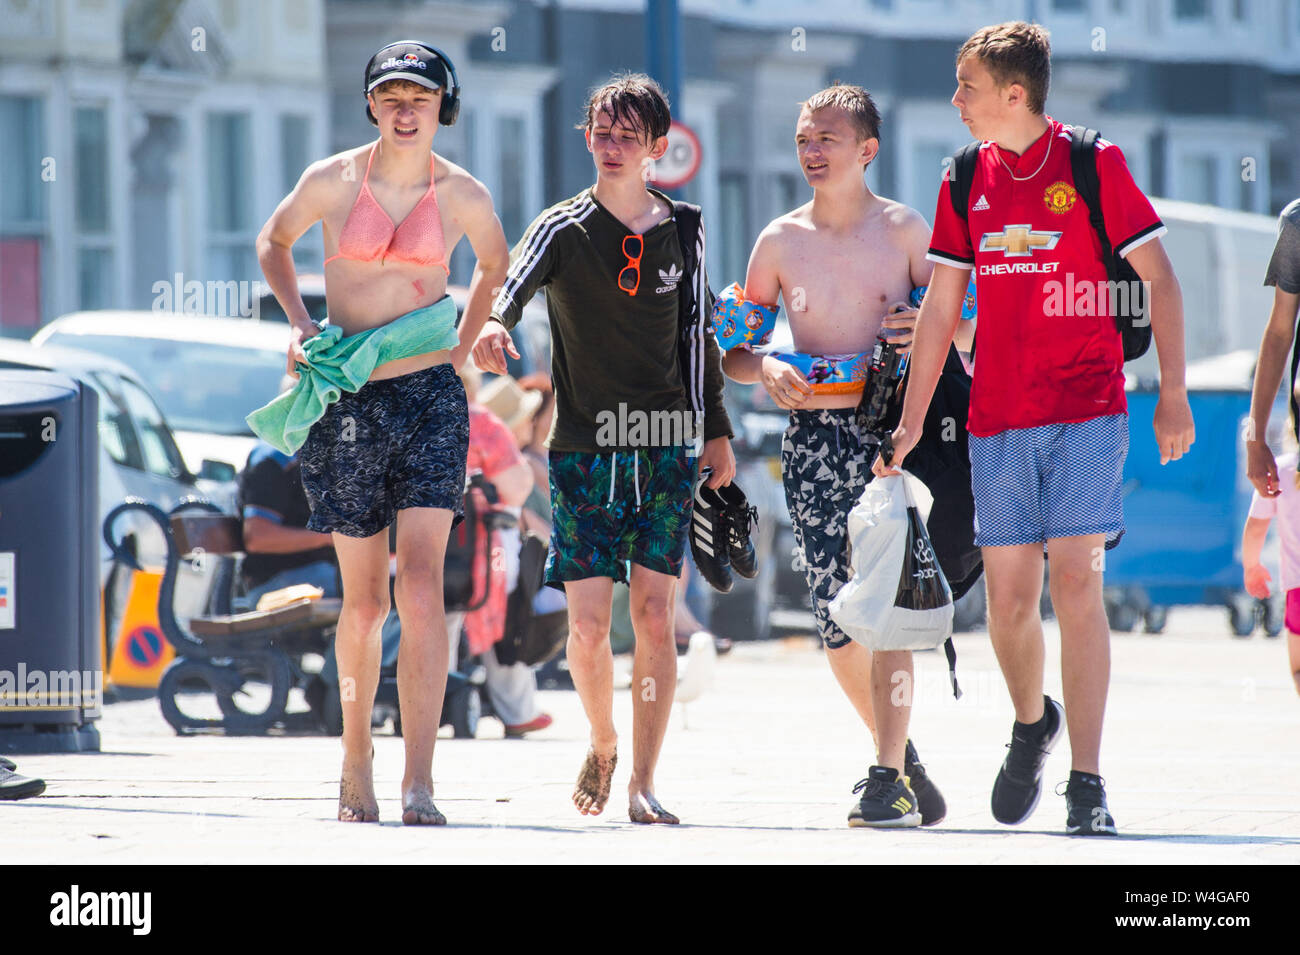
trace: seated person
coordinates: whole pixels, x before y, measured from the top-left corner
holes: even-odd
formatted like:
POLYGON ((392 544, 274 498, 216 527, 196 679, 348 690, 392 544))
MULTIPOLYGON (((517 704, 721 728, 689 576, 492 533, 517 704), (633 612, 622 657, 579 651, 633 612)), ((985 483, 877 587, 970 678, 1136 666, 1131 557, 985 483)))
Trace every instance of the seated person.
MULTIPOLYGON (((331 535, 305 529, 311 510, 300 480, 298 456, 289 457, 265 442, 257 442, 239 479, 239 506, 242 517, 245 554, 241 569, 245 593, 235 609, 253 610, 262 595, 290 586, 308 584, 319 588, 326 599, 342 597, 341 581, 331 535)), ((325 652, 320 677, 328 686, 338 685, 337 664, 332 643, 325 652)), ((383 664, 396 664, 397 630, 386 626, 383 635, 383 664)))
POLYGON ((254 609, 259 598, 269 592, 297 584, 310 584, 320 588, 326 597, 341 597, 341 588, 331 534, 306 530, 310 508, 301 484, 298 456, 290 457, 260 441, 254 448, 239 479, 239 498, 246 555, 241 568, 248 610, 254 609))
MULTIPOLYGON (((498 378, 480 390, 480 375, 468 361, 460 372, 469 403, 469 442, 466 473, 479 471, 497 490, 499 505, 522 520, 521 511, 534 486, 534 472, 520 451, 517 435, 527 434, 541 397, 535 392, 526 393, 509 377, 498 378), (503 413, 498 416, 487 405, 488 400, 503 413)), ((531 668, 522 662, 506 666, 499 663, 491 645, 481 654, 487 677, 487 689, 494 710, 505 726, 506 736, 517 737, 550 726, 552 718, 538 708, 536 700, 536 678, 531 668)), ((518 582, 521 539, 518 527, 498 530, 506 571, 505 593, 512 593, 518 582)), ((484 613, 476 620, 465 621, 465 613, 448 613, 448 630, 454 654, 460 623, 465 623, 468 635, 475 636, 472 626, 491 615, 484 613)), ((487 636, 493 642, 504 636, 503 632, 487 636)), ((504 626, 503 607, 499 625, 504 626)))

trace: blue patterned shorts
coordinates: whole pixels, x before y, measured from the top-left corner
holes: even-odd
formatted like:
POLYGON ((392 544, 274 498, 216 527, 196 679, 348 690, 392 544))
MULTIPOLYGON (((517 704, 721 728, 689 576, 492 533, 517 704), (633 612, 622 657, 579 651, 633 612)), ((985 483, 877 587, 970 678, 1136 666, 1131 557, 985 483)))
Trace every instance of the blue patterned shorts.
POLYGON ((469 427, 465 391, 450 362, 398 377, 367 382, 355 393, 344 393, 312 428, 299 454, 302 482, 312 510, 307 529, 365 539, 391 525, 398 510, 418 507, 441 508, 454 512, 454 525, 462 519, 469 427))
POLYGON ((795 536, 801 554, 820 634, 826 649, 838 649, 852 641, 829 617, 829 603, 851 576, 846 519, 872 477, 871 465, 879 443, 876 436, 858 427, 856 408, 792 411, 782 444, 782 470, 784 490, 795 536))
POLYGON ((1125 533, 1122 498, 1123 469, 1129 447, 1128 416, 1123 413, 1077 422, 1008 430, 986 437, 969 436, 977 546, 1004 546, 1044 542, 1051 539, 1104 533, 1109 548, 1125 533))

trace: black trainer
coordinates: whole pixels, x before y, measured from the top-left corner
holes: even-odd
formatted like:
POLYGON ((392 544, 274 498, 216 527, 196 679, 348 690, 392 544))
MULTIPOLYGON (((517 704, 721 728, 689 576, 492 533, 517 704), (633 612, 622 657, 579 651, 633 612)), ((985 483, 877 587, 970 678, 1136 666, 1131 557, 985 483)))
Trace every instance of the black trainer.
POLYGON ((916 798, 921 818, 921 826, 928 827, 936 825, 946 817, 946 802, 934 783, 930 780, 924 766, 919 761, 919 757, 912 742, 909 738, 906 743, 904 773, 916 798))
MULTIPOLYGON (((1067 809, 1066 832, 1071 835, 1105 835, 1114 836, 1118 834, 1113 818, 1109 812, 1105 795, 1104 781, 1101 776, 1072 770, 1068 782, 1063 785, 1067 809)), ((1059 785, 1056 793, 1062 794, 1059 785)))
POLYGON ((44 792, 45 784, 43 780, 19 775, 10 768, 15 764, 6 760, 7 766, 0 766, 0 800, 15 800, 38 796, 44 792))
POLYGON ((856 784, 853 791, 862 794, 859 803, 849 812, 848 821, 849 827, 896 828, 916 827, 921 825, 922 818, 917 808, 917 796, 908 786, 906 777, 900 779, 893 767, 871 766, 867 777, 856 784))
POLYGON ((1046 729, 1038 736, 1029 727, 1018 722, 1013 723, 1012 741, 1007 747, 1009 751, 994 783, 991 801, 992 814, 998 822, 1009 825, 1021 824, 1032 814, 1041 797, 1041 777, 1046 760, 1065 727, 1064 711, 1060 704, 1044 695, 1046 729))
POLYGON ((725 506, 716 491, 705 486, 706 474, 701 474, 694 496, 689 538, 694 563, 708 584, 721 593, 729 593, 733 586, 728 545, 731 523, 724 515, 725 506))
POLYGON ((716 496, 721 504, 723 517, 727 525, 727 547, 731 570, 745 578, 752 579, 758 574, 757 559, 750 533, 758 526, 758 509, 750 505, 741 489, 733 482, 714 491, 705 488, 706 493, 716 496))

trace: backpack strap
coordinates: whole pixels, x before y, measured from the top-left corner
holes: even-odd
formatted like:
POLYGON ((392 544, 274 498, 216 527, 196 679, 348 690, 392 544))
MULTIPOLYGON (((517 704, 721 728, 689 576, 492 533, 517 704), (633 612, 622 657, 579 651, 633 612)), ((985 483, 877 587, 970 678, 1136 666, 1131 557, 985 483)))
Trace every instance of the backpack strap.
MULTIPOLYGON (((684 263, 683 277, 691 276, 699 263, 696 259, 698 235, 701 221, 701 212, 699 207, 689 203, 673 200, 673 213, 684 263)), ((679 302, 685 302, 688 297, 693 300, 693 296, 679 296, 679 302)))
POLYGON ((1090 222, 1100 241, 1103 259, 1110 274, 1114 276, 1113 263, 1114 253, 1106 231, 1101 203, 1099 178, 1097 170, 1095 144, 1099 135, 1098 130, 1076 126, 1072 128, 1071 153, 1071 167, 1076 190, 1089 209, 1090 222))
POLYGON ((688 330, 692 323, 693 313, 696 307, 694 286, 691 279, 700 264, 697 259, 698 238, 701 221, 701 211, 699 207, 689 203, 674 200, 672 204, 679 244, 683 258, 683 279, 679 287, 679 341, 684 342, 688 330))
MULTIPOLYGON (((973 141, 961 147, 954 155, 949 172, 949 196, 954 210, 963 220, 967 220, 974 176, 977 165, 979 151, 982 145, 981 141, 973 141)), ((973 361, 975 351, 974 338, 970 353, 973 361)))
POLYGON ((978 156, 982 143, 977 140, 963 146, 954 154, 953 161, 949 169, 949 196, 955 212, 963 219, 967 219, 973 182, 978 156))

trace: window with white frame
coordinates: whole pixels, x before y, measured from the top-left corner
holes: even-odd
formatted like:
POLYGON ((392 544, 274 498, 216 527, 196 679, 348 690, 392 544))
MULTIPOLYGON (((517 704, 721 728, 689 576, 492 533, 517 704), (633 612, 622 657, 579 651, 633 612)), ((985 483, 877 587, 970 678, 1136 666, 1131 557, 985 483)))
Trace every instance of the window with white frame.
POLYGON ((749 255, 751 239, 747 220, 746 181, 742 173, 722 173, 719 178, 719 186, 721 230, 721 261, 724 275, 730 280, 743 283, 749 255))
POLYGON ((1218 204, 1218 164, 1216 155, 1205 153, 1187 153, 1180 158, 1177 198, 1185 201, 1212 204, 1218 204))
POLYGON ((776 194, 778 202, 778 208, 774 211, 773 218, 784 215, 802 204, 800 192, 800 186, 804 181, 801 176, 787 173, 780 173, 775 176, 776 194))
MULTIPOLYGON (((293 114, 283 114, 279 119, 280 150, 282 173, 281 191, 286 195, 293 190, 305 169, 313 160, 311 145, 311 117, 293 114)), ((293 245, 293 257, 297 268, 301 271, 323 268, 323 240, 320 226, 318 222, 293 245)))
POLYGON ((57 179, 57 166, 47 167, 43 154, 44 144, 43 105, 39 98, 27 96, 0 95, 0 208, 0 331, 35 331, 42 319, 43 258, 47 253, 48 223, 48 190, 57 179), (55 180, 43 176, 48 167, 53 172, 55 180))
POLYGON ((117 302, 112 245, 109 176, 109 136, 106 110, 101 106, 81 106, 74 109, 74 213, 77 253, 77 305, 84 310, 109 308, 117 302))
POLYGON ((938 140, 922 140, 914 143, 911 152, 911 180, 910 195, 904 200, 906 204, 919 211, 928 219, 933 215, 936 206, 946 161, 953 152, 946 143, 938 140))
POLYGON ((256 229, 253 208, 254 198, 252 161, 251 122, 248 113, 213 112, 207 116, 207 281, 253 280, 259 277, 254 252, 256 229))
POLYGON ((505 235, 518 240, 527 224, 525 201, 525 120, 519 115, 501 114, 496 117, 496 137, 499 160, 497 205, 505 235))
POLYGON ((1209 0, 1174 0, 1174 15, 1177 20, 1188 22, 1209 20, 1209 0))

